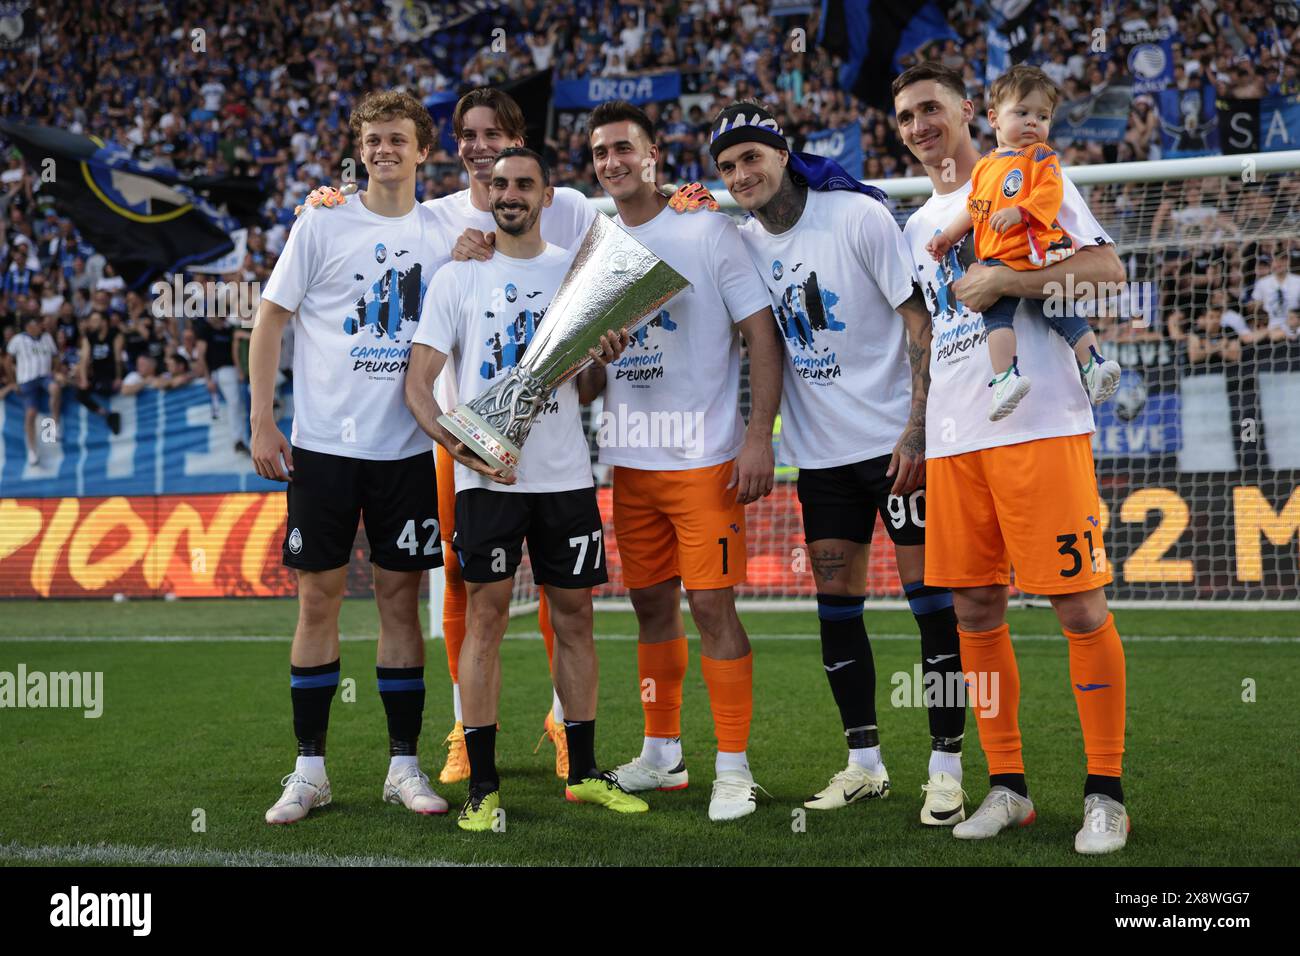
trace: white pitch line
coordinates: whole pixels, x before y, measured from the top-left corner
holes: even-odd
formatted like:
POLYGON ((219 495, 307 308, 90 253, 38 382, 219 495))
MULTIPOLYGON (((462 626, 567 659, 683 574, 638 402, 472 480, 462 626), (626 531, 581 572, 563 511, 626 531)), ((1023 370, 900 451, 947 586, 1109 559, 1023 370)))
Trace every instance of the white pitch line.
MULTIPOLYGON (((97 637, 84 635, 19 636, 0 636, 0 644, 9 643, 290 643, 291 637, 284 635, 254 635, 232 636, 208 635, 108 636, 97 637)), ((1275 644, 1300 643, 1300 636, 1157 635, 1122 635, 1123 643, 1196 643, 1275 644)), ((817 634, 760 634, 748 634, 750 640, 766 641, 773 640, 820 641, 817 634)), ((1013 641, 1065 641, 1061 633, 1013 633, 1013 641)), ((919 641, 917 633, 869 633, 872 641, 919 641)), ((601 633, 596 635, 597 640, 622 641, 636 641, 636 634, 601 633)), ((539 632, 515 632, 507 635, 509 640, 538 640, 539 632)), ((375 641, 375 636, 340 636, 342 642, 375 641)), ((689 634, 688 639, 697 642, 698 636, 689 634)))
POLYGON ((108 844, 93 844, 23 846, 17 843, 1 843, 0 848, 0 862, 87 864, 100 864, 124 866, 317 867, 400 867, 423 866, 447 867, 463 865, 443 860, 413 860, 381 856, 332 855, 302 851, 280 852, 261 850, 204 850, 108 844))

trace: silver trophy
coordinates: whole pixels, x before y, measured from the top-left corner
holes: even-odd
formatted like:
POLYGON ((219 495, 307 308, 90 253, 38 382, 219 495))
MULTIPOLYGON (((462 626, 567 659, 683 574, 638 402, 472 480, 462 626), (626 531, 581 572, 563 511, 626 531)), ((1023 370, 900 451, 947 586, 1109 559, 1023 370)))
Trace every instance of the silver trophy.
POLYGON ((521 451, 535 419, 553 391, 592 363, 589 351, 600 346, 600 337, 608 331, 633 333, 650 319, 665 302, 690 285, 687 280, 606 216, 598 214, 583 240, 534 337, 518 364, 507 376, 474 399, 440 416, 438 422, 493 468, 512 476, 519 465, 521 451))

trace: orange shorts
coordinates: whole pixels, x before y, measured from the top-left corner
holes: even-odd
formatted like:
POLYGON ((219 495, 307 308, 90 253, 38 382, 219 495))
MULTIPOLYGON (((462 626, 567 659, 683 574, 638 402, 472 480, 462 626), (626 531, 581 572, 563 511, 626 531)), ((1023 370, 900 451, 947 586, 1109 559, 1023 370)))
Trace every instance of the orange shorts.
POLYGON ((642 470, 616 466, 613 481, 613 520, 625 585, 629 588, 645 588, 680 576, 687 590, 717 589, 741 585, 746 579, 746 544, 744 506, 736 501, 736 488, 727 488, 735 462, 729 461, 718 465, 688 470, 642 470))
POLYGON ((438 512, 441 536, 448 549, 454 532, 455 502, 454 469, 455 461, 450 454, 440 445, 435 444, 436 471, 438 498, 438 512))
POLYGON ((1100 506, 1089 434, 1030 441, 927 460, 927 516, 924 581, 928 585, 961 588, 1010 583, 1010 568, 1015 567, 1016 586, 1024 592, 1046 595, 1076 593, 1101 587, 1112 581, 1100 527, 1100 506))

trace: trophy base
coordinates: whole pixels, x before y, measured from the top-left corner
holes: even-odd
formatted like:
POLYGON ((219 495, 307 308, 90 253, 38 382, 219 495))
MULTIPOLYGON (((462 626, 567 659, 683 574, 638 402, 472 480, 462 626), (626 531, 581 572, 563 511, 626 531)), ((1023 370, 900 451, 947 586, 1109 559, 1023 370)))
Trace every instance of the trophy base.
POLYGON ((465 404, 440 416, 438 422, 461 441, 488 465, 501 471, 508 476, 513 476, 519 464, 520 449, 488 424, 465 404))

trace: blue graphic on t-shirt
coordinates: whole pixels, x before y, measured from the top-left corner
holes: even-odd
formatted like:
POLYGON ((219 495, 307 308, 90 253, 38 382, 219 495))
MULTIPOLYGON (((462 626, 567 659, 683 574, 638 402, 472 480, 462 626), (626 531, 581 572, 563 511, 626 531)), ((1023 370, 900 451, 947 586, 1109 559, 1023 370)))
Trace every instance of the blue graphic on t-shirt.
MULTIPOLYGON (((482 362, 480 369, 481 377, 486 380, 492 380, 514 368, 522 358, 546 310, 544 306, 541 310, 525 309, 516 314, 514 318, 506 323, 502 331, 496 333, 484 342, 491 354, 491 358, 482 362)), ((484 314, 490 319, 497 318, 493 312, 489 311, 484 314)))
MULTIPOLYGON (((815 346, 815 333, 845 331, 846 325, 838 320, 833 310, 841 298, 831 290, 821 287, 815 270, 810 270, 804 281, 790 283, 778 297, 777 318, 788 344, 792 346, 797 345, 800 350, 828 351, 831 345, 815 346)), ((773 262, 773 275, 777 274, 778 263, 773 262)))
MULTIPOLYGON (((671 333, 677 331, 678 325, 670 319, 670 313, 666 310, 661 310, 657 316, 645 324, 633 334, 629 345, 629 349, 639 348, 648 350, 651 346, 650 329, 655 328, 660 328, 667 333, 671 333)), ((653 348, 658 349, 662 347, 656 342, 653 348)))
MULTIPOLYGON (((391 341, 398 341, 398 334, 406 324, 413 330, 418 321, 426 285, 422 278, 421 264, 415 261, 408 269, 391 268, 382 273, 354 303, 353 312, 342 321, 345 333, 355 335, 368 328, 376 339, 386 337, 391 341)), ((409 334, 402 341, 410 340, 409 334)))

